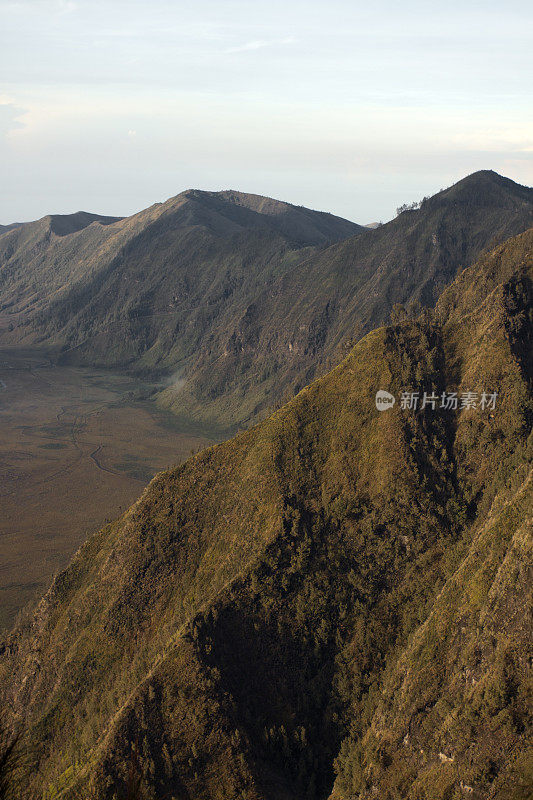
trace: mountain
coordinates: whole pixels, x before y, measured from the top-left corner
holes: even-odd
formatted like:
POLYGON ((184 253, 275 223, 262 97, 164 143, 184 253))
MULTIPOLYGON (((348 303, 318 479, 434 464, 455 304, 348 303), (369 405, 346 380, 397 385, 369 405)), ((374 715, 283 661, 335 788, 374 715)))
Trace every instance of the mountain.
POLYGON ((19 226, 24 223, 13 223, 5 225, 0 225, 0 235, 13 229, 19 227, 19 226))
POLYGON ((338 367, 310 385, 261 424, 156 476, 130 511, 89 539, 33 612, 26 615, 1 645, 0 680, 4 725, 20 733, 18 775, 25 799, 52 797, 105 799, 131 796, 204 800, 350 800, 446 800, 464 795, 476 800, 528 800, 530 785, 531 751, 529 622, 533 435, 533 229, 491 250, 457 277, 431 312, 376 329, 360 340, 338 367), (379 389, 393 394, 397 402, 378 412, 374 399, 379 389), (463 408, 441 409, 441 397, 455 392, 463 408), (420 392, 417 409, 406 408, 400 396, 420 392))
POLYGON ((60 236, 65 236, 85 229, 94 222, 104 226, 113 224, 124 218, 118 217, 104 216, 82 211, 71 214, 61 215, 52 215, 44 218, 49 224, 49 232, 60 236))
POLYGON ((251 301, 267 286, 303 258, 340 239, 365 231, 361 226, 333 216, 262 197, 232 191, 220 192, 188 191, 126 219, 104 218, 82 212, 68 216, 53 216, 21 226, 0 236, 0 343, 41 347, 61 352, 62 361, 135 366, 138 371, 173 372, 242 314, 251 301))
POLYGON ((173 410, 186 407, 198 418, 207 421, 224 418, 247 424, 281 396, 288 398, 339 360, 360 336, 387 321, 394 304, 433 306, 442 291, 462 269, 472 263, 487 248, 533 226, 533 191, 489 171, 475 173, 451 187, 424 201, 419 209, 405 211, 392 221, 355 238, 347 239, 311 257, 280 277, 257 298, 234 323, 232 331, 223 330, 221 339, 210 338, 208 347, 200 348, 184 371, 185 381, 175 388, 171 387, 163 394, 162 401, 173 410))
MULTIPOLYGON (((104 225, 100 219, 70 234, 59 236, 50 217, 0 236, 0 343, 42 347, 57 352, 63 362, 127 368, 162 379, 166 387, 159 401, 176 412, 228 429, 249 425, 337 362, 362 334, 387 321, 395 303, 433 305, 443 288, 490 245, 524 231, 533 224, 533 190, 488 171, 474 174, 373 230, 328 215, 257 196, 234 192, 189 191, 129 218, 104 225)), ((73 221, 60 230, 77 228, 73 221)))

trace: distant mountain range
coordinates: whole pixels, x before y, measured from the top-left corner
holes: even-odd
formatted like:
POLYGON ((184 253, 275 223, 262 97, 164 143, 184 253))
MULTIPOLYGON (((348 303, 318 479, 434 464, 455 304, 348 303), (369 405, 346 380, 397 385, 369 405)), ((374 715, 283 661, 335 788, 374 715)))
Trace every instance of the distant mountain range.
POLYGON ((0 235, 21 226, 21 225, 25 223, 10 223, 12 224, 0 225, 0 235))
MULTIPOLYGON (((212 227, 227 230, 232 209, 238 266, 224 249, 224 270, 247 281, 241 253, 271 282, 253 311, 244 307, 232 364, 242 364, 243 386, 253 373, 244 357, 271 352, 288 337, 293 353, 323 361, 342 337, 344 316, 374 326, 397 298, 431 303, 447 281, 435 310, 376 329, 360 339, 338 366, 303 390, 264 422, 156 477, 129 511, 89 539, 33 612, 27 614, 0 646, 0 689, 3 725, 20 732, 15 778, 25 798, 177 798, 181 800, 393 800, 528 800, 531 795, 530 643, 533 380, 533 228, 492 249, 452 280, 462 261, 485 248, 490 239, 526 224, 531 214, 531 192, 486 172, 468 179, 373 233, 364 233, 289 267, 298 252, 271 223, 252 238, 236 220, 260 213, 220 195, 183 196, 167 205, 168 221, 157 207, 133 219, 63 237, 99 254, 91 268, 79 257, 77 291, 69 289, 69 311, 56 331, 70 330, 73 310, 89 325, 89 308, 103 321, 133 295, 113 274, 159 287, 165 275, 187 274, 177 305, 201 282, 214 302, 194 319, 219 319, 218 293, 184 261, 176 271, 176 213, 196 222, 177 228, 198 269, 221 243, 212 227), (376 409, 376 392, 386 391, 397 400, 384 411, 376 409), (204 219, 201 255, 196 242, 198 214, 204 219), (107 246, 110 259, 107 272, 99 266, 107 246)), ((35 233, 35 257, 73 275, 56 240, 35 233)), ((299 243, 308 247, 321 218, 325 237, 345 224, 290 209, 298 221, 315 220, 299 243)), ((51 269, 42 319, 50 326, 55 302, 51 269)), ((1 238, 3 250, 31 227, 1 238)), ((134 292, 151 308, 159 296, 134 292)), ((57 313, 65 307, 63 290, 58 288, 57 313)), ((155 347, 147 337, 140 360, 155 347)))
POLYGON ((395 303, 433 305, 443 288, 464 268, 492 244, 527 229, 533 222, 533 190, 488 171, 474 174, 378 228, 371 229, 325 214, 258 196, 231 191, 212 193, 192 190, 123 220, 78 212, 19 225, 0 235, 0 343, 43 347, 64 362, 123 367, 166 380, 159 402, 182 414, 229 429, 250 424, 333 365, 361 335, 386 321, 395 303))
POLYGON ((325 213, 316 212, 261 197, 231 191, 217 193, 189 191, 124 220, 83 213, 51 217, 19 226, 0 237, 1 342, 44 346, 60 352, 63 361, 132 367, 139 371, 167 373, 193 361, 219 329, 223 338, 262 290, 299 261, 331 243, 366 230, 360 226, 325 213))

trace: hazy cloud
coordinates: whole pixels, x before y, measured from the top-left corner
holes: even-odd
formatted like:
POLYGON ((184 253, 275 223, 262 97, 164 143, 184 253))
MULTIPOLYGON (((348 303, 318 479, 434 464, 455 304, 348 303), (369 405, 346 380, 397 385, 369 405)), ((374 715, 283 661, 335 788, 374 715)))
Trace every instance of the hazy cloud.
POLYGON ((237 188, 336 213, 358 221, 390 218, 398 205, 433 192, 478 169, 492 168, 522 183, 533 182, 533 126, 531 46, 527 34, 533 22, 533 6, 526 0, 485 0, 483 4, 451 0, 446 5, 419 0, 382 0, 376 5, 343 0, 271 0, 267 5, 241 0, 197 0, 193 3, 161 0, 27 0, 2 3, 0 110, 0 155, 4 190, 0 199, 0 223, 89 207, 102 213, 125 215, 191 187, 206 189, 237 188))
POLYGON ((13 131, 24 127, 23 123, 19 118, 25 114, 25 109, 19 107, 8 97, 0 95, 0 136, 4 136, 13 131))
POLYGON ((230 53, 235 53, 259 50, 265 48, 283 45, 288 45, 296 43, 298 41, 293 37, 286 37, 281 39, 267 40, 253 40, 237 46, 228 48, 223 52, 230 53))

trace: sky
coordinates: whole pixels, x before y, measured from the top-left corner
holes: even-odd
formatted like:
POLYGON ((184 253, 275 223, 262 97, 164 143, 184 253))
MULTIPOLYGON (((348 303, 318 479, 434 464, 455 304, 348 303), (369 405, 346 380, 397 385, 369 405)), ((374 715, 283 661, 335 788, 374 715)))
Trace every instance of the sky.
POLYGON ((520 0, 493 1, 343 0, 193 0, 0 0, 0 224, 35 219, 49 213, 68 213, 80 210, 125 216, 190 188, 233 189, 265 195, 343 216, 363 224, 393 218, 397 206, 436 192, 477 169, 493 169, 523 184, 533 185, 533 3, 520 0))

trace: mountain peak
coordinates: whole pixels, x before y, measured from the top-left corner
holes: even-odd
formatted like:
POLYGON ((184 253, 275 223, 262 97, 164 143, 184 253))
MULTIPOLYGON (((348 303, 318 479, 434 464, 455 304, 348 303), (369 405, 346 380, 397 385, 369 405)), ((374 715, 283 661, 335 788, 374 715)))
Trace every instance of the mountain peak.
POLYGON ((248 193, 233 189, 228 189, 210 193, 209 194, 227 202, 267 215, 282 213, 291 208, 296 208, 292 204, 266 196, 252 193, 248 193))
POLYGON ((46 216, 44 219, 49 221, 50 230, 58 236, 63 236, 80 231, 87 227, 94 222, 98 222, 102 225, 109 225, 119 221, 124 218, 120 217, 106 216, 83 211, 79 211, 69 214, 54 214, 46 216))
POLYGON ((318 211, 304 206, 273 198, 269 196, 245 192, 234 189, 229 189, 217 191, 209 191, 192 189, 182 193, 179 197, 183 196, 197 200, 216 200, 225 202, 234 206, 243 208, 265 216, 277 216, 292 213, 304 214, 308 217, 316 215, 333 220, 339 220, 361 230, 365 227, 349 221, 328 212, 318 211))
POLYGON ((517 203, 527 202, 531 203, 533 199, 533 189, 529 187, 518 184, 511 179, 503 176, 492 170, 480 170, 471 174, 434 196, 427 202, 434 204, 450 201, 460 203, 474 203, 485 206, 502 206, 507 208, 516 207, 517 203))
MULTIPOLYGON (((192 223, 222 232, 226 229, 228 233, 244 230, 266 230, 275 231, 288 239, 301 245, 328 245, 356 235, 366 230, 364 226, 329 213, 314 210, 262 195, 247 193, 232 189, 213 191, 197 189, 189 189, 150 209, 158 208, 160 214, 179 212, 187 215, 192 223)), ((139 212, 143 216, 147 212, 139 212)))

